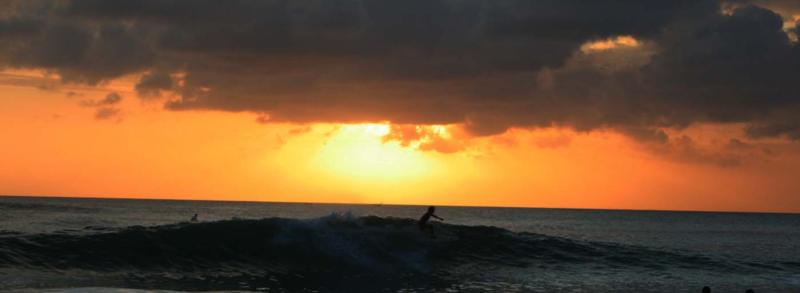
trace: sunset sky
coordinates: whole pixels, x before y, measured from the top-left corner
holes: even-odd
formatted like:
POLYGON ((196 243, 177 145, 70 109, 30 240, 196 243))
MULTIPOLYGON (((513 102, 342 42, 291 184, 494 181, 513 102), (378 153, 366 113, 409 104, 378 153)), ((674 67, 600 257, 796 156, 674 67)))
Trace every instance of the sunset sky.
POLYGON ((0 194, 53 196, 453 205, 632 209, 800 212, 800 1, 633 0, 629 1, 427 0, 383 1, 355 0, 221 1, 23 1, 0 1, 0 194))

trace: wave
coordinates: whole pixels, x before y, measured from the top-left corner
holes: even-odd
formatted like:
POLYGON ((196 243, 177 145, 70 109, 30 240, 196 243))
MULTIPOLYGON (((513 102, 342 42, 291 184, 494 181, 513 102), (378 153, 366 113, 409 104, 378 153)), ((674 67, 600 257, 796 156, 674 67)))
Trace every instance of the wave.
POLYGON ((394 279, 400 281, 441 279, 454 272, 475 268, 561 268, 568 266, 616 269, 630 268, 651 270, 688 269, 714 270, 725 273, 736 272, 798 270, 796 266, 788 263, 774 264, 739 262, 680 251, 668 251, 628 245, 582 241, 531 233, 518 233, 495 227, 455 225, 436 223, 437 238, 433 238, 418 230, 415 220, 372 216, 362 217, 335 214, 325 217, 306 220, 275 218, 253 220, 237 219, 211 222, 187 223, 148 227, 137 226, 122 228, 87 227, 85 233, 16 234, 0 232, 0 268, 16 268, 50 270, 88 270, 100 272, 126 272, 145 277, 150 272, 197 272, 205 276, 242 275, 268 275, 281 281, 326 283, 349 278, 394 279))

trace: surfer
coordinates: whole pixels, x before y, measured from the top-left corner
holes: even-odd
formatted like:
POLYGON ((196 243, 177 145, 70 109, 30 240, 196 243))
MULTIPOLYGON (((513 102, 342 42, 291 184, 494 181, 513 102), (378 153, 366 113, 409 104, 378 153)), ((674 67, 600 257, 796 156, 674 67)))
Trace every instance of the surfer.
POLYGON ((435 218, 439 220, 444 221, 444 219, 434 214, 435 210, 435 206, 430 206, 425 214, 423 214, 423 215, 418 222, 419 227, 421 231, 425 231, 428 230, 431 234, 431 236, 434 236, 433 226, 429 223, 428 223, 431 217, 435 218))
POLYGON ((190 221, 193 222, 197 222, 198 220, 198 215, 196 212, 191 219, 190 221))

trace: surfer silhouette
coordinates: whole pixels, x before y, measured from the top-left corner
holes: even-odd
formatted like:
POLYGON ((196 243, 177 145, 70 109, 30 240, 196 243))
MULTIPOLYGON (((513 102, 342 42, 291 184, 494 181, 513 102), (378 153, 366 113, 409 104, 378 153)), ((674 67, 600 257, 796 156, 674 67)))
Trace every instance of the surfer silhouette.
POLYGON ((198 215, 196 212, 191 219, 190 221, 193 222, 197 222, 198 220, 198 215))
POLYGON ((434 206, 430 206, 425 214, 419 219, 418 224, 421 231, 429 231, 430 235, 432 236, 436 236, 434 235, 433 226, 429 223, 428 223, 431 217, 435 218, 439 220, 444 221, 444 219, 434 214, 435 212, 435 208, 434 206))

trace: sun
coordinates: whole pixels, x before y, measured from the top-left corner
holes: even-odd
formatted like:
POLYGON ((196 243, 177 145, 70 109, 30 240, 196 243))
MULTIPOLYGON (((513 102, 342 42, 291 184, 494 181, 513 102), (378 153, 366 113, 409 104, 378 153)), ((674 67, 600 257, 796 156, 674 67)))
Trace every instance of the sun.
POLYGON ((389 124, 358 124, 341 126, 338 131, 330 137, 316 155, 316 162, 323 168, 337 177, 344 179, 358 181, 367 181, 375 183, 397 182, 421 177, 427 173, 430 167, 430 163, 423 153, 412 148, 403 147, 396 143, 385 142, 381 139, 392 131, 389 124))

